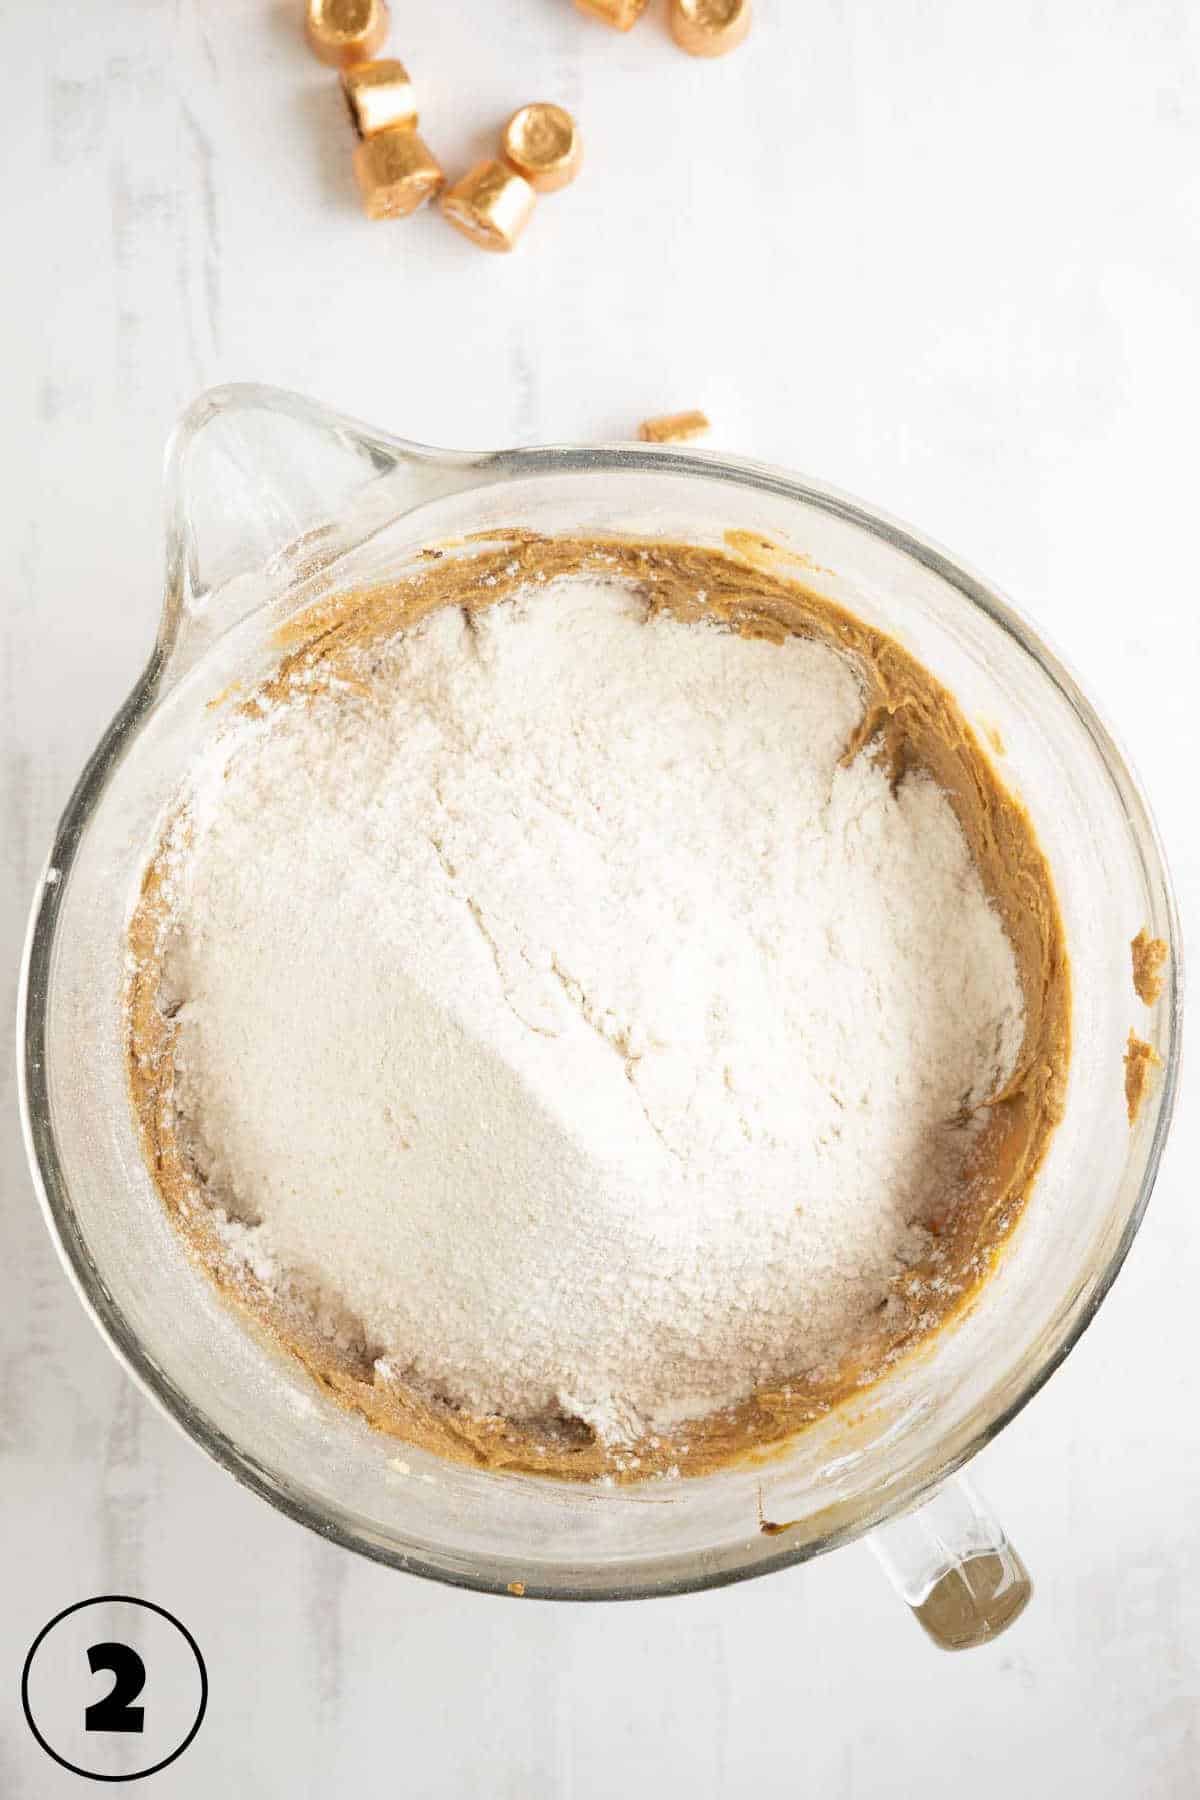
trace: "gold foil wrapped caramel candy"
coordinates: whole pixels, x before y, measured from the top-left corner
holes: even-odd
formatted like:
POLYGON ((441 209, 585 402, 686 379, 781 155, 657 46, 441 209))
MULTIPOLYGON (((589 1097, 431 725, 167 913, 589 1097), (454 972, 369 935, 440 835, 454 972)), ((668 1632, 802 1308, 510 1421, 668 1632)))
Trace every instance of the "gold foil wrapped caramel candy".
POLYGON ((342 70, 341 84, 356 131, 363 139, 388 128, 416 125, 418 120, 415 92, 404 65, 398 61, 385 59, 354 64, 342 70))
POLYGON ((539 193, 557 191, 567 186, 579 172, 582 159, 582 145, 575 121, 565 109, 550 103, 533 103, 522 108, 510 118, 504 130, 501 147, 503 159, 539 193))
POLYGON ((395 126, 364 137, 354 150, 354 165, 366 212, 371 219, 401 218, 411 214, 443 186, 445 178, 440 166, 411 126, 395 126))
POLYGON ((310 47, 321 61, 334 67, 342 67, 371 58, 382 46, 388 33, 389 17, 385 0, 306 0, 306 35, 310 47))
POLYGON ((513 249, 531 214, 536 198, 534 189, 526 179, 499 160, 489 159, 478 164, 443 194, 440 204, 446 218, 477 245, 493 252, 507 252, 513 249))
POLYGON ((663 443, 689 441, 706 435, 711 428, 709 419, 702 411, 693 410, 676 414, 659 416, 644 420, 639 427, 638 435, 644 442, 663 443))
POLYGON ((635 24, 645 9, 649 0, 575 0, 577 9, 582 12, 598 19, 618 30, 627 31, 635 24))
POLYGON ((670 25, 675 41, 686 51, 695 56, 714 57, 723 55, 737 47, 747 35, 751 20, 751 0, 670 0, 670 25))

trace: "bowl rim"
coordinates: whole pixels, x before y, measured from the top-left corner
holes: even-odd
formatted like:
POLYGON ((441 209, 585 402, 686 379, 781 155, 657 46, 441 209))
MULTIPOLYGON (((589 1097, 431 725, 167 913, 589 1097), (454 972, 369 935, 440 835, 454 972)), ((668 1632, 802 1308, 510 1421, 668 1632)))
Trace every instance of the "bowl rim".
MULTIPOLYGON (((991 1411, 989 1393, 960 1425, 943 1461, 898 1483, 881 1505, 802 1543, 766 1551, 764 1540, 726 1556, 723 1566, 711 1556, 658 1554, 635 1562, 603 1566, 601 1580, 583 1579, 586 1560, 539 1579, 526 1560, 495 1558, 487 1568, 458 1566, 381 1541, 274 1474, 207 1417, 146 1351, 93 1261, 74 1211, 53 1132, 46 1061, 46 1022, 61 896, 86 827, 126 747, 160 694, 170 654, 171 634, 161 633, 141 676, 91 754, 64 809, 35 895, 21 963, 17 1008, 17 1069, 22 1130, 34 1186, 59 1257, 86 1311, 124 1368, 166 1417, 224 1470, 279 1511, 326 1539, 382 1564, 453 1586, 502 1595, 519 1576, 525 1597, 570 1600, 636 1599, 700 1591, 783 1570, 843 1544, 917 1504, 978 1452, 1025 1407, 1076 1345, 1116 1279, 1147 1209, 1168 1135, 1178 1092, 1182 1040, 1183 950, 1177 903, 1159 833, 1137 777, 1115 736, 1063 660, 995 588, 930 540, 879 510, 815 481, 754 461, 668 446, 613 444, 594 447, 552 446, 508 451, 469 461, 513 482, 548 475, 608 473, 638 469, 722 481, 822 510, 869 533, 940 578, 966 603, 980 611, 1034 661, 1068 702, 1121 795, 1148 887, 1161 897, 1171 952, 1167 970, 1164 1068, 1153 1099, 1156 1111, 1134 1199, 1109 1258, 1055 1340, 1008 1397, 991 1411)), ((211 403, 264 405, 328 421, 331 415, 298 397, 247 386, 202 396, 186 417, 211 403)), ((341 420, 376 445, 380 434, 341 420)))

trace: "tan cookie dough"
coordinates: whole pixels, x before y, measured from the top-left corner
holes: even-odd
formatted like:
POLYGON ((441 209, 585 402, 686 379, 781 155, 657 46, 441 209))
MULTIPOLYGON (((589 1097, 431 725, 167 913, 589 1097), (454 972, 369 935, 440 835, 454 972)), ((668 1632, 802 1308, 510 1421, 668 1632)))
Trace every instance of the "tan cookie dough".
POLYGON ((1128 1120, 1131 1127, 1136 1124, 1142 1106, 1153 1084, 1156 1070, 1162 1067, 1161 1059, 1151 1045, 1140 1039, 1130 1030, 1124 1059, 1125 1067, 1124 1083, 1128 1120))
POLYGON ((1160 997, 1163 989, 1163 977, 1161 971, 1169 953, 1169 946, 1165 940, 1149 936, 1143 926, 1131 942, 1133 984, 1136 994, 1148 1006, 1154 1005, 1160 997))
MULTIPOLYGON (((1051 876, 1023 807, 1007 792, 951 694, 894 640, 775 571, 768 556, 736 556, 690 546, 511 533, 465 555, 463 545, 428 550, 418 572, 402 581, 321 601, 290 622, 278 636, 284 656, 276 675, 256 693, 230 700, 249 713, 293 693, 318 665, 339 672, 351 649, 394 634, 441 605, 481 610, 532 582, 581 573, 634 582, 649 605, 685 620, 716 616, 738 632, 780 643, 791 633, 820 639, 852 658, 862 674, 869 700, 846 761, 870 743, 885 751, 898 783, 910 767, 926 769, 948 793, 1014 947, 1026 1010, 1022 1051, 1006 1088, 994 1098, 965 1175, 962 1202, 934 1223, 936 1246, 927 1261, 896 1278, 897 1305, 832 1376, 805 1377, 751 1395, 739 1405, 619 1450, 606 1446, 579 1419, 480 1417, 380 1374, 370 1345, 339 1349, 304 1314, 281 1303, 225 1251, 176 1138, 172 1109, 174 1025, 160 998, 157 947, 166 910, 161 851, 150 863, 129 930, 128 1074, 145 1154, 162 1198, 196 1258, 260 1334, 299 1359, 321 1386, 385 1433, 458 1461, 565 1478, 635 1480, 659 1473, 699 1474, 782 1443, 882 1372, 960 1310, 990 1273, 1027 1199, 1062 1109, 1070 1046, 1070 983, 1061 922, 1051 876)), ((1139 1105, 1154 1054, 1142 1045, 1126 1072, 1127 1096, 1136 1070, 1139 1105)))

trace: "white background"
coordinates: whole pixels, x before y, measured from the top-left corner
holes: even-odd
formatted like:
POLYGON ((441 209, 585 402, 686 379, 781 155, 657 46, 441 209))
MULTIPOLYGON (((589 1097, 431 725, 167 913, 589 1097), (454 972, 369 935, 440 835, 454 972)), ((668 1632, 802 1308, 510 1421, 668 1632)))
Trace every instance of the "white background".
MULTIPOLYGON (((558 98, 581 118, 590 164, 578 187, 543 201, 516 257, 487 258, 432 214, 372 226, 356 212, 348 129, 333 79, 302 47, 299 0, 0 0, 2 410, 0 414, 0 1008, 11 1013, 24 912, 54 821, 83 759, 147 654, 160 593, 159 455, 174 415, 204 384, 243 377, 289 385, 414 438, 463 447, 629 436, 643 414, 700 405, 715 419, 714 445, 799 467, 909 518, 1004 585, 1074 663, 1134 755, 1165 832, 1186 917, 1199 916, 1195 770, 1200 750, 1196 543, 1200 361, 1200 6, 1183 0, 762 0, 750 43, 725 63, 697 64, 672 48, 657 5, 627 38, 582 19, 567 0, 396 0, 392 44, 419 82, 426 139, 453 171, 490 147, 506 113, 529 98, 558 98)), ((1197 1110, 1187 1090, 1150 1217, 1115 1292, 1067 1367, 975 1466, 1039 1582, 1027 1617, 995 1647, 951 1659, 928 1647, 861 1547, 734 1591, 623 1607, 575 1608, 462 1595, 379 1570, 309 1537, 212 1468, 135 1393, 82 1315, 50 1250, 25 1171, 5 1046, 0 1271, 0 1795, 27 1800, 81 1791, 32 1744, 15 1701, 19 1665, 36 1631, 60 1608, 98 1591, 135 1592, 178 1612, 200 1640, 213 1680, 209 1717, 185 1758, 150 1784, 165 1796, 503 1796, 581 1800, 620 1795, 882 1797, 1161 1800, 1200 1793, 1200 1213, 1197 1110)))

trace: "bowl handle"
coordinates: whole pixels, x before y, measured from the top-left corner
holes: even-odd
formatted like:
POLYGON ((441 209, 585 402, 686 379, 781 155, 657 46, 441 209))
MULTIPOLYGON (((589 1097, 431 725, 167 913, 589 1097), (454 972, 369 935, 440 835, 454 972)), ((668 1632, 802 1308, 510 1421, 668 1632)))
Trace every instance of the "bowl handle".
POLYGON ((426 502, 502 479, 508 465, 499 454, 436 451, 377 431, 284 390, 250 384, 234 384, 206 391, 186 410, 168 444, 165 473, 167 578, 158 645, 160 664, 175 679, 215 637, 299 580, 316 576, 376 530, 426 502))
POLYGON ((1000 1525, 967 1480, 961 1474, 944 1483, 925 1503, 877 1528, 866 1540, 894 1587, 937 1647, 948 1650, 967 1649, 990 1642, 1020 1617, 1032 1594, 1032 1584, 1024 1564, 1000 1525))

